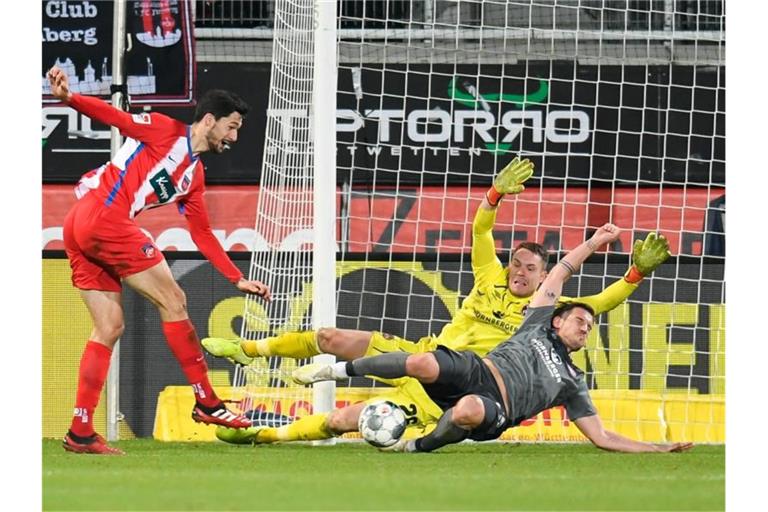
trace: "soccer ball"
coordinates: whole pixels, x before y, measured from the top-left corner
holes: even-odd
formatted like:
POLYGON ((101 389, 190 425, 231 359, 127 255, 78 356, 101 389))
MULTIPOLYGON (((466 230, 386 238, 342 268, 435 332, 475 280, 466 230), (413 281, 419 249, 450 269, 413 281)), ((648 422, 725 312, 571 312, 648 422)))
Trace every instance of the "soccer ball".
POLYGON ((367 442, 376 447, 383 448, 394 445, 402 436, 405 431, 407 424, 405 415, 401 409, 395 404, 389 401, 377 401, 366 406, 362 411, 359 418, 358 423, 359 430, 362 436, 367 442))

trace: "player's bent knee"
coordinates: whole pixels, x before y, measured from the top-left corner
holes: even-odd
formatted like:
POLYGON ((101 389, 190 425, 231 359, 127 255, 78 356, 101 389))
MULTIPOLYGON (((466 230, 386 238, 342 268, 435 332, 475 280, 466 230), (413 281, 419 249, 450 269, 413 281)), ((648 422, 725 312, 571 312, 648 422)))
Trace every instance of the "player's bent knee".
POLYGON ((326 426, 333 434, 338 435, 349 432, 355 432, 358 428, 358 420, 360 412, 360 408, 350 407, 346 407, 341 409, 336 409, 330 412, 326 419, 326 426))
POLYGON ((323 353, 332 354, 347 360, 352 360, 363 356, 366 352, 370 337, 361 336, 358 331, 351 331, 334 328, 322 328, 317 331, 317 339, 318 347, 323 353))
POLYGON ((439 375, 439 366, 437 361, 432 353, 423 353, 421 354, 414 354, 408 357, 406 361, 406 371, 407 375, 416 378, 420 381, 426 383, 431 383, 436 381, 439 375))
POLYGON ((335 349, 339 343, 339 330, 335 328, 321 328, 316 331, 316 336, 318 347, 325 353, 333 354, 335 349))
POLYGON ((453 409, 453 422, 462 428, 473 429, 482 424, 485 416, 485 408, 483 403, 477 395, 468 395, 459 400, 453 409))
POLYGON ((106 325, 101 325, 94 327, 94 331, 91 337, 93 340, 102 342, 111 346, 122 336, 125 326, 123 322, 106 325))
POLYGON ((171 318, 182 318, 187 316, 186 296, 183 290, 177 285, 176 285, 166 293, 164 293, 158 302, 159 307, 165 311, 171 318))

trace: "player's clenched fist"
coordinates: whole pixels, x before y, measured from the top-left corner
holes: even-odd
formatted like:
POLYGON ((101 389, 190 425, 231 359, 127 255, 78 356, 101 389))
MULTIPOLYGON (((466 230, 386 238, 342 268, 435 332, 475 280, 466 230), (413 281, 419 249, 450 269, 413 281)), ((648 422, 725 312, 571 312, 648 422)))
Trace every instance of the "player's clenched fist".
POLYGON ((590 239, 593 245, 593 250, 602 245, 613 242, 619 238, 621 231, 615 224, 606 223, 597 230, 590 239))
POLYGON ((62 101, 66 101, 70 98, 71 94, 68 84, 68 78, 65 72, 56 65, 49 70, 47 75, 51 86, 51 92, 53 96, 62 101))

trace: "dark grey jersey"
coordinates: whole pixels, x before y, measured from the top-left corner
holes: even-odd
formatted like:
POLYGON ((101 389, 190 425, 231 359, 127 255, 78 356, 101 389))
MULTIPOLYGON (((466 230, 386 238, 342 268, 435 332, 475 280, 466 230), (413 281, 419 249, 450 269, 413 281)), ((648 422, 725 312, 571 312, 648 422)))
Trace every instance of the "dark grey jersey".
POLYGON ((583 374, 572 362, 563 343, 550 327, 554 306, 537 307, 529 308, 525 318, 515 335, 488 353, 486 357, 495 364, 502 376, 509 399, 511 425, 515 425, 553 406, 564 405, 571 420, 596 414, 583 374))

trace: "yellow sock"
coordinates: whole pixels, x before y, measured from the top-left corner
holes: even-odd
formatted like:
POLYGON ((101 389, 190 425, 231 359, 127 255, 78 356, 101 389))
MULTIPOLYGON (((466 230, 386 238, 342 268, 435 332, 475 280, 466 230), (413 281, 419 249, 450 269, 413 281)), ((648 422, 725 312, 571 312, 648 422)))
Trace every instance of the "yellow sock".
POLYGON ((281 441, 304 441, 328 439, 335 436, 326 428, 326 419, 329 414, 315 414, 307 416, 301 418, 291 424, 277 428, 268 428, 260 430, 258 434, 258 441, 261 443, 269 443, 281 441))
POLYGON ((254 341, 246 340, 242 342, 243 351, 249 356, 253 357, 260 356, 266 357, 273 356, 278 356, 289 357, 299 359, 307 358, 321 353, 317 344, 315 331, 302 331, 300 332, 288 332, 277 336, 254 341))

